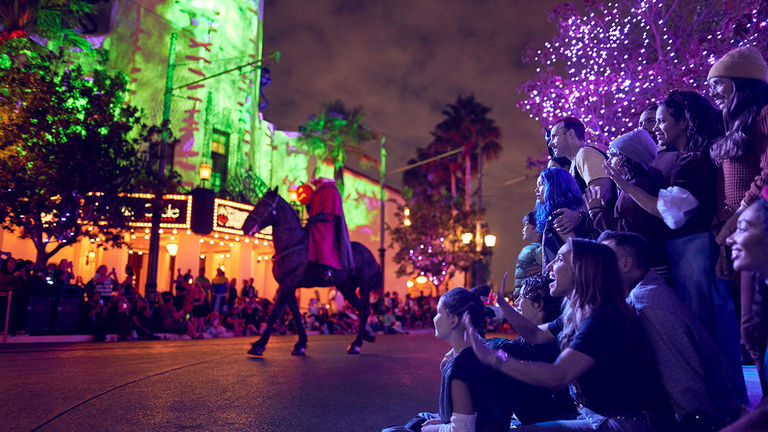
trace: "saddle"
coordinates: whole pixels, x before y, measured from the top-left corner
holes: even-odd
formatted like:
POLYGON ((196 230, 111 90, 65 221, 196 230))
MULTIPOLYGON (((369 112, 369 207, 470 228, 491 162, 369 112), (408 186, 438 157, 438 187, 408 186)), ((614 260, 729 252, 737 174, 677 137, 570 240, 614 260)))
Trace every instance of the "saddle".
POLYGON ((308 262, 304 275, 301 282, 301 286, 318 287, 336 286, 342 283, 349 276, 351 269, 337 269, 327 265, 314 262, 308 262))

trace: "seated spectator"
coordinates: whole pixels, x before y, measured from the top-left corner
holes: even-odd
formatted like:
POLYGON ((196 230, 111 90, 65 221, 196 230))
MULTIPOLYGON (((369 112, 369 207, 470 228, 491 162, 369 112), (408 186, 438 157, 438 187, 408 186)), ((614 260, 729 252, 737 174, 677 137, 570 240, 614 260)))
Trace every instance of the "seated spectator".
MULTIPOLYGON (((608 174, 621 190, 627 194, 645 210, 662 220, 670 229, 665 245, 670 266, 672 286, 676 293, 696 316, 716 343, 733 374, 742 375, 738 321, 729 285, 719 282, 715 272, 715 265, 718 260, 719 250, 711 231, 711 224, 716 212, 716 169, 710 158, 709 149, 712 143, 721 133, 721 123, 719 113, 706 98, 697 93, 688 91, 672 91, 659 105, 655 130, 660 144, 674 147, 681 151, 671 175, 670 186, 662 190, 655 196, 625 180, 615 168, 606 164, 608 174)), ((746 399, 746 386, 742 396, 746 399)))
POLYGON ((53 273, 53 276, 56 283, 61 284, 69 285, 75 278, 72 272, 72 262, 66 259, 62 259, 59 264, 59 265, 53 273))
POLYGON ((741 398, 736 381, 739 377, 732 376, 715 343, 692 313, 674 294, 663 278, 650 268, 649 256, 650 250, 645 240, 638 233, 606 231, 601 234, 599 241, 613 249, 617 256, 624 288, 629 294, 627 300, 637 314, 654 353, 664 387, 674 410, 678 423, 671 426, 671 430, 718 430, 738 417, 741 398))
MULTIPOLYGON (((723 181, 722 188, 717 189, 720 193, 718 219, 724 222, 716 238, 721 250, 717 268, 718 276, 727 279, 733 276, 730 270, 726 240, 734 231, 740 213, 760 198, 761 188, 768 184, 768 67, 760 50, 752 46, 742 46, 729 51, 712 66, 707 77, 710 85, 710 96, 721 110, 725 128, 725 135, 716 140, 710 149, 710 154, 714 163, 719 166, 723 181)), ((754 289, 751 272, 741 272, 736 278, 741 287, 742 335, 747 350, 757 365, 761 364, 764 347, 751 345, 753 338, 747 334, 754 334, 755 326, 751 321, 754 289)), ((768 394, 768 383, 762 382, 763 394, 768 394)))
POLYGON ((403 315, 403 323, 406 328, 410 328, 415 319, 415 312, 417 308, 416 302, 412 297, 410 293, 406 293, 405 298, 403 302, 403 309, 402 307, 403 315))
POLYGON ((515 279, 514 292, 502 294, 507 297, 516 297, 520 294, 520 290, 524 279, 542 273, 542 253, 541 249, 542 233, 536 230, 536 213, 531 211, 524 216, 522 221, 523 227, 522 234, 523 240, 530 243, 522 248, 518 256, 515 268, 515 279))
POLYGON ((458 431, 508 431, 511 414, 498 405, 499 396, 503 393, 503 377, 497 372, 480 364, 473 351, 465 340, 465 326, 467 322, 482 333, 485 317, 489 315, 480 297, 480 292, 459 287, 451 290, 440 298, 434 320, 435 336, 450 343, 452 349, 441 364, 442 375, 439 400, 439 414, 421 413, 404 427, 395 426, 386 428, 381 432, 415 431, 434 432, 447 430, 458 431))
POLYGON ((177 276, 174 282, 174 307, 180 311, 184 311, 186 306, 190 304, 191 284, 187 278, 181 273, 181 269, 177 269, 177 276))
MULTIPOLYGON (((520 423, 524 425, 555 419, 571 419, 576 417, 575 408, 566 389, 554 391, 517 381, 507 384, 509 403, 520 423)), ((537 326, 554 321, 561 313, 562 297, 552 297, 549 292, 550 279, 543 274, 523 279, 521 293, 515 301, 515 310, 501 295, 498 302, 503 314, 511 322, 515 322, 517 313, 537 326)), ((553 363, 561 352, 556 341, 540 344, 533 344, 521 337, 511 340, 498 338, 488 339, 487 344, 495 349, 501 349, 509 356, 525 361, 539 361, 553 363)), ((501 292, 506 284, 506 274, 502 284, 501 292)))
POLYGON ((222 325, 221 321, 220 316, 217 312, 213 311, 208 317, 206 321, 205 327, 203 331, 200 336, 208 338, 232 337, 234 334, 222 325))
MULTIPOLYGON (((265 319, 265 312, 262 310, 260 302, 256 296, 247 299, 245 302, 242 313, 243 314, 245 329, 245 335, 247 336, 260 335, 260 327, 265 319)), ((327 318, 327 311, 326 313, 326 320, 327 318)))
POLYGON ((341 330, 342 334, 352 334, 357 331, 358 323, 359 319, 354 308, 345 300, 343 305, 341 309, 337 315, 337 324, 341 330))
MULTIPOLYGON (((628 193, 620 190, 614 207, 610 208, 597 189, 589 186, 585 191, 584 198, 595 228, 600 232, 608 230, 636 232, 650 240, 654 259, 652 266, 657 268, 668 267, 664 246, 666 238, 666 228, 662 220, 642 208, 628 193)), ((659 188, 648 170, 657 153, 656 144, 645 130, 637 129, 617 138, 610 143, 608 164, 616 170, 624 180, 653 196, 658 195, 659 188)))
POLYGON ((152 326, 152 321, 151 312, 148 304, 143 297, 137 295, 131 309, 131 325, 132 331, 134 331, 139 339, 157 339, 150 330, 152 326))
MULTIPOLYGON (((549 285, 551 281, 546 275, 536 275, 522 280, 520 296, 515 299, 515 307, 523 317, 538 325, 553 321, 562 313, 562 297, 551 297, 549 290, 549 285)), ((503 298, 499 298, 499 305, 506 309, 510 304, 503 298)))
POLYGON ((657 155, 653 162, 650 164, 649 171, 652 177, 658 185, 666 187, 670 182, 671 173, 676 164, 676 160, 679 154, 678 148, 671 146, 660 144, 657 138, 655 130, 656 124, 656 114, 658 110, 658 104, 654 103, 644 109, 640 116, 639 123, 639 128, 647 131, 655 143, 657 150, 657 155))
POLYGON ((591 223, 586 212, 581 211, 579 221, 573 228, 566 230, 557 227, 555 221, 562 212, 562 209, 578 210, 582 208, 584 204, 581 193, 575 180, 568 172, 560 168, 547 168, 541 172, 537 180, 536 195, 536 229, 542 233, 542 260, 544 268, 553 259, 562 245, 571 237, 587 237, 591 235, 592 231, 591 223))
POLYGON ((236 286, 237 286, 237 278, 232 278, 229 283, 227 292, 226 301, 226 308, 224 312, 225 314, 231 311, 235 304, 238 294, 236 286))
POLYGON ((255 289, 252 283, 252 279, 243 279, 242 282, 243 286, 241 291, 241 295, 243 298, 248 299, 255 296, 255 289))
MULTIPOLYGON (((768 187, 763 187, 762 192, 762 198, 745 209, 739 216, 735 232, 728 237, 727 243, 731 250, 731 257, 736 271, 749 272, 755 272, 753 279, 754 300, 748 321, 749 325, 745 327, 743 337, 751 346, 762 350, 762 361, 758 363, 757 367, 762 385, 768 382, 768 356, 765 355, 768 344, 768 270, 768 225, 768 187)), ((766 402, 762 404, 768 410, 766 402)))
POLYGON ((385 307, 385 313, 383 314, 381 322, 384 333, 389 334, 406 334, 409 333, 403 330, 402 322, 399 321, 391 308, 385 307))
POLYGON ((23 271, 23 269, 17 267, 17 262, 12 256, 5 259, 0 267, 0 291, 6 292, 13 291, 18 288, 21 283, 23 271))
POLYGON ((113 296, 112 300, 114 311, 113 309, 114 330, 117 334, 120 340, 127 340, 131 339, 132 319, 131 304, 125 296, 119 294, 113 296))
POLYGON ((310 301, 307 314, 307 328, 310 330, 318 330, 322 328, 322 325, 320 321, 320 310, 322 306, 317 298, 311 298, 310 301))
POLYGON ((96 291, 89 297, 84 309, 86 314, 88 332, 94 336, 94 341, 104 341, 106 337, 107 325, 107 306, 105 305, 100 292, 96 291))
POLYGON ((161 294, 162 302, 155 310, 156 333, 169 333, 186 335, 190 338, 196 338, 197 334, 191 322, 185 319, 180 311, 173 306, 173 295, 167 291, 161 294))
POLYGON ((572 238, 558 252, 557 256, 547 268, 553 278, 550 288, 550 295, 566 297, 563 315, 548 324, 537 326, 520 315, 514 315, 512 324, 527 341, 534 343, 559 341, 562 351, 554 363, 538 362, 523 362, 491 349, 474 332, 474 324, 465 318, 465 326, 474 351, 480 361, 522 382, 551 389, 561 389, 573 383, 572 395, 580 410, 577 420, 563 420, 523 426, 518 430, 593 430, 602 424, 601 430, 651 431, 647 413, 660 411, 659 401, 664 399, 657 379, 652 357, 634 313, 626 303, 615 254, 609 247, 592 241, 572 238))
MULTIPOLYGON (((22 270, 18 268, 16 260, 12 257, 8 256, 0 265, 0 292, 7 293, 12 292, 13 295, 11 307, 12 307, 11 319, 13 319, 15 311, 19 309, 18 305, 21 299, 19 297, 19 291, 22 281, 22 270)), ((0 323, 4 323, 9 299, 12 298, 8 296, 0 297, 0 323)), ((8 330, 13 329, 12 324, 8 330)))
MULTIPOLYGON (((576 182, 580 197, 588 186, 599 188, 606 202, 611 203, 615 202, 615 186, 607 175, 603 165, 608 156, 600 149, 586 144, 586 127, 579 119, 572 117, 566 117, 556 121, 552 127, 549 145, 555 157, 567 157, 571 162, 569 172, 576 182)), ((572 231, 580 224, 585 216, 580 210, 569 207, 564 207, 556 210, 557 216, 554 220, 554 228, 562 234, 572 231)))

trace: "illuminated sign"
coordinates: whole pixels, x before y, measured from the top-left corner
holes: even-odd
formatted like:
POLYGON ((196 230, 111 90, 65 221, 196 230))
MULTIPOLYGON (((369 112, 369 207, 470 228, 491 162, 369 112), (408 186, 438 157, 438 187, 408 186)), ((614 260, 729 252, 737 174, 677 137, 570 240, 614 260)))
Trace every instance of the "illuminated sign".
MULTIPOLYGON (((253 205, 235 202, 217 198, 214 200, 213 219, 213 230, 221 232, 240 235, 244 235, 242 228, 244 222, 247 217, 254 208, 253 205)), ((271 226, 266 229, 262 230, 260 234, 271 234, 271 226)), ((268 237, 256 234, 257 237, 268 237)))
MULTIPOLYGON (((175 228, 188 229, 190 226, 192 197, 188 195, 174 195, 171 194, 163 196, 160 228, 175 228)), ((155 195, 149 194, 132 194, 124 196, 121 211, 124 216, 130 218, 129 226, 136 227, 150 227, 152 216, 152 201, 155 195)))

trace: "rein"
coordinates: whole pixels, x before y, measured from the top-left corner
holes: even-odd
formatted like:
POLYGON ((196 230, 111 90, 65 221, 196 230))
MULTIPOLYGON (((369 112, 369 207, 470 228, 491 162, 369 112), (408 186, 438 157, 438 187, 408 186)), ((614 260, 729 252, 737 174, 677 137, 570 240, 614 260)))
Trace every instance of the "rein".
MULTIPOLYGON (((296 251, 307 247, 307 244, 299 244, 284 251, 275 254, 272 258, 273 261, 276 262, 287 255, 296 251)), ((276 207, 280 196, 276 194, 275 198, 271 204, 269 210, 263 214, 261 218, 258 219, 256 226, 257 228, 260 227, 262 221, 271 210, 272 215, 276 215, 276 207)), ((280 228, 275 227, 276 230, 279 230, 280 228)))
POLYGON ((254 226, 255 229, 262 229, 261 225, 261 221, 265 218, 267 214, 271 212, 274 216, 276 213, 276 207, 279 197, 280 196, 276 194, 274 199, 269 208, 267 212, 266 212, 259 218, 254 226))

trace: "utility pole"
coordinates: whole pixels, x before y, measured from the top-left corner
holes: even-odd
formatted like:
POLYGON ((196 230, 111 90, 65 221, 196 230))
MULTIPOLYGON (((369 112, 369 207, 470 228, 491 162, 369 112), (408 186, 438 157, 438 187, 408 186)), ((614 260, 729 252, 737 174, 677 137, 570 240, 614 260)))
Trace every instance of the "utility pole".
POLYGON ((385 201, 386 203, 385 188, 386 162, 386 150, 385 143, 386 139, 382 136, 381 142, 380 165, 380 246, 379 250, 381 271, 384 278, 385 262, 385 201))
MULTIPOLYGON (((157 277, 159 253, 161 215, 165 182, 160 180, 156 186, 153 199, 148 264, 147 279, 145 287, 145 294, 148 300, 152 301, 156 297, 157 289, 157 277)), ((173 89, 173 79, 175 67, 175 50, 177 35, 174 31, 171 35, 169 46, 168 66, 167 69, 163 111, 163 125, 169 119, 170 115, 171 101, 173 89)), ((159 150, 158 173, 160 179, 164 179, 166 175, 166 151, 168 137, 164 133, 159 144, 159 150)))

